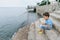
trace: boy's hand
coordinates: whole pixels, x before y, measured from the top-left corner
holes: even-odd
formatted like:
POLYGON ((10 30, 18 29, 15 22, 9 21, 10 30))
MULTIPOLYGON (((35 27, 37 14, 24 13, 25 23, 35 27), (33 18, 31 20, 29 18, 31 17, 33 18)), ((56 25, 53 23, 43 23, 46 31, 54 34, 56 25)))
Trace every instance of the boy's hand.
POLYGON ((45 25, 45 23, 43 22, 40 24, 45 25))

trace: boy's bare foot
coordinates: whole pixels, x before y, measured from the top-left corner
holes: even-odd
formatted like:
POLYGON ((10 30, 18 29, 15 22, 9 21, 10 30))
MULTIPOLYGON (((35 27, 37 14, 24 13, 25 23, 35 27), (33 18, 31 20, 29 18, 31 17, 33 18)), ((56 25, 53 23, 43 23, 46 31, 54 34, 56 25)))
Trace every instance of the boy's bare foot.
POLYGON ((39 34, 43 34, 44 32, 44 30, 42 30, 38 31, 39 34))
POLYGON ((54 32, 53 28, 51 31, 54 32))

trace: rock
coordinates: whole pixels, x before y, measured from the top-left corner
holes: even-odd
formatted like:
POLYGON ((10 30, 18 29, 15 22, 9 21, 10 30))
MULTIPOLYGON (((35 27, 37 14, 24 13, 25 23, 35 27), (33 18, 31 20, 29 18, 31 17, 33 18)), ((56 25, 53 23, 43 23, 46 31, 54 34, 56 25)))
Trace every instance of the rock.
POLYGON ((28 40, 28 36, 29 26, 21 28, 17 31, 19 32, 15 32, 17 33, 13 36, 15 37, 12 37, 12 40, 28 40))

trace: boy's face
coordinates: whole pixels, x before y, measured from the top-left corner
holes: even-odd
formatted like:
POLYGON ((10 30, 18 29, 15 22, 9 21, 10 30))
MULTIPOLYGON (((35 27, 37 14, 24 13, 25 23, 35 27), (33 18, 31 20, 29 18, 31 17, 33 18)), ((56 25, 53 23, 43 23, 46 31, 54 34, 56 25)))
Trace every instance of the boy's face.
POLYGON ((47 16, 43 16, 45 20, 46 20, 50 18, 47 16))

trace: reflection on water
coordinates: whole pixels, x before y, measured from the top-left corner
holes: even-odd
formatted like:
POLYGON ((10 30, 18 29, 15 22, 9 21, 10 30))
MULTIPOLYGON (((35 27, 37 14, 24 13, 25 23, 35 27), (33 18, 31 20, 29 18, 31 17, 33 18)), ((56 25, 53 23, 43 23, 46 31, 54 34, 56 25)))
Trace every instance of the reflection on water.
MULTIPOLYGON (((15 7, 14 8, 12 7, 4 7, 6 8, 1 7, 0 10, 0 40, 9 40, 16 31, 21 27, 22 27, 27 24, 27 17, 28 11, 27 13, 25 8, 21 8, 17 7, 19 8, 15 7)), ((34 14, 30 13, 29 12, 30 17, 29 15, 29 19, 31 22, 34 21, 36 19, 36 15, 33 13, 34 14), (33 17, 33 20, 32 19, 33 17)))

